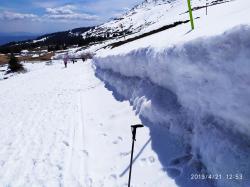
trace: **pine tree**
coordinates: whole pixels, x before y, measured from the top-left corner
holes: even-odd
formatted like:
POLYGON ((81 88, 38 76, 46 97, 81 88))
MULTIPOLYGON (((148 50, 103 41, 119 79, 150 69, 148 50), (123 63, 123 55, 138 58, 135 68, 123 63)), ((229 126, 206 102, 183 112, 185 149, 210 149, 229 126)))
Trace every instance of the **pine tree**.
POLYGON ((15 57, 13 53, 11 53, 10 59, 8 65, 9 72, 14 72, 23 71, 24 69, 24 68, 22 64, 18 62, 17 58, 15 57))

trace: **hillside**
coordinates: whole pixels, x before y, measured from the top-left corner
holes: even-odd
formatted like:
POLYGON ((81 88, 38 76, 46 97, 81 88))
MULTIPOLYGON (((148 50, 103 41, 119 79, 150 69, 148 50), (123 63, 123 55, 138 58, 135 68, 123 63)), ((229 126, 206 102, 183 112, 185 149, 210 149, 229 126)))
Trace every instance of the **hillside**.
MULTIPOLYGON (((51 39, 57 41, 57 37, 71 35, 85 41, 80 46, 68 46, 63 50, 57 50, 51 60, 41 63, 23 63, 27 70, 26 74, 5 74, 7 66, 0 66, 0 86, 2 98, 0 102, 1 135, 0 144, 2 148, 0 152, 0 186, 47 186, 126 187, 128 179, 131 143, 131 125, 140 123, 144 125, 137 133, 133 163, 132 187, 250 187, 250 181, 250 72, 250 0, 192 0, 192 5, 195 29, 191 30, 186 1, 180 0, 145 0, 120 17, 84 31, 74 31, 45 35, 30 43, 42 45, 51 39), (70 61, 67 68, 64 68, 62 59, 66 55, 73 59, 89 55, 89 59, 76 60, 74 64, 70 61)), ((32 49, 26 53, 33 53, 32 49)))
POLYGON ((43 48, 44 47, 50 47, 52 51, 53 50, 57 50, 67 47, 65 46, 80 45, 78 46, 88 45, 89 43, 101 40, 101 38, 94 37, 86 39, 82 38, 81 34, 92 28, 90 27, 85 27, 81 28, 78 28, 67 31, 53 33, 47 34, 37 37, 36 38, 32 40, 28 40, 17 42, 11 42, 0 46, 0 52, 3 53, 10 53, 11 51, 15 53, 19 53, 22 50, 28 50, 26 49, 32 50, 39 47, 43 48))
MULTIPOLYGON (((145 1, 138 5, 133 8, 122 16, 114 19, 108 22, 95 27, 88 27, 78 28, 67 31, 53 33, 40 36, 33 40, 29 40, 17 42, 11 42, 4 45, 0 46, 0 53, 10 53, 11 51, 17 53, 22 50, 29 49, 31 50, 38 47, 51 46, 51 50, 56 50, 64 48, 67 46, 77 45, 78 46, 87 46, 92 43, 99 43, 103 41, 114 40, 118 40, 124 37, 139 37, 164 30, 170 27, 174 24, 174 26, 180 24, 188 22, 186 6, 182 4, 175 0, 170 1, 168 0, 157 0, 159 1, 151 0, 145 1), (174 15, 174 14, 179 16, 167 16, 170 15, 174 15)), ((200 1, 193 1, 193 9, 198 10, 204 8, 204 2, 200 1)), ((212 1, 208 1, 208 6, 213 6, 218 4, 227 3, 232 0, 216 0, 212 1)))

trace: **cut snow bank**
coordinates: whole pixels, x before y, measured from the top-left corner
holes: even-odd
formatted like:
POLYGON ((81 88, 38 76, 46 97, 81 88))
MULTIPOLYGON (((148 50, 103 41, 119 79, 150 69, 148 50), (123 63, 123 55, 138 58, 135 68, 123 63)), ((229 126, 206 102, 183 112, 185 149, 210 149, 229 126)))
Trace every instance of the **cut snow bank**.
POLYGON ((202 115, 199 112, 193 113, 181 106, 176 94, 169 90, 155 84, 148 80, 135 77, 126 77, 108 70, 104 70, 96 68, 96 76, 104 82, 108 90, 112 91, 113 96, 119 101, 129 101, 145 126, 149 126, 152 149, 156 152, 164 170, 170 177, 174 178, 177 185, 181 187, 185 187, 189 186, 196 187, 248 187, 250 184, 248 177, 250 174, 250 160, 249 156, 250 148, 249 144, 250 138, 236 132, 232 129, 223 128, 229 121, 218 116, 210 115, 202 115), (191 180, 192 173, 207 176, 211 173, 214 177, 216 174, 221 175, 221 180, 212 180, 216 178, 197 180, 191 180), (237 173, 243 175, 244 180, 228 180, 225 176, 229 173, 237 173))
POLYGON ((111 70, 128 77, 138 77, 141 79, 148 79, 153 83, 167 89, 176 94, 178 102, 183 107, 197 116, 212 115, 217 116, 225 120, 223 125, 250 136, 250 115, 249 117, 250 109, 250 65, 249 61, 250 55, 250 26, 242 25, 229 30, 221 35, 196 39, 192 41, 177 44, 160 51, 150 47, 137 49, 125 54, 110 55, 105 57, 97 56, 93 61, 98 68, 111 70))

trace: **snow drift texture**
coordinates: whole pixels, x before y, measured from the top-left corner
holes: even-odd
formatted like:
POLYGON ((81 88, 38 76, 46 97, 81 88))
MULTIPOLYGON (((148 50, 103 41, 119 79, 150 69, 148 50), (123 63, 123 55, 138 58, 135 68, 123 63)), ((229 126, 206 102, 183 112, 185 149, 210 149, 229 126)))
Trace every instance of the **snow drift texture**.
MULTIPOLYGON (((214 186, 207 181, 191 181, 189 177, 191 173, 205 173, 222 174, 242 172, 244 176, 249 176, 250 172, 249 152, 250 128, 249 120, 250 106, 250 66, 249 62, 250 54, 250 26, 239 26, 219 36, 198 39, 185 43, 181 43, 159 51, 151 48, 140 49, 124 54, 94 58, 97 76, 105 82, 108 89, 112 91, 117 100, 129 100, 144 123, 150 127, 152 142, 152 147, 158 155, 161 162, 168 174, 173 177, 180 186, 214 186), (163 132, 162 127, 168 130, 170 134, 163 132), (162 142, 168 142, 168 144, 162 144, 162 142), (169 142, 173 143, 170 147, 169 142), (184 145, 180 145, 182 141, 184 145)), ((245 180, 221 180, 213 181, 215 186, 226 187, 249 186, 250 183, 246 177, 245 180)))
POLYGON ((197 39, 186 43, 175 45, 160 51, 150 48, 144 48, 133 51, 127 54, 112 55, 105 57, 98 57, 94 59, 96 66, 102 69, 108 69, 126 76, 133 77, 147 78, 154 83, 170 90, 177 95, 178 100, 183 107, 187 108, 198 115, 202 115, 207 113, 222 117, 229 122, 225 124, 243 133, 250 134, 250 96, 250 65, 249 61, 250 57, 250 26, 239 26, 221 35, 213 37, 197 39))

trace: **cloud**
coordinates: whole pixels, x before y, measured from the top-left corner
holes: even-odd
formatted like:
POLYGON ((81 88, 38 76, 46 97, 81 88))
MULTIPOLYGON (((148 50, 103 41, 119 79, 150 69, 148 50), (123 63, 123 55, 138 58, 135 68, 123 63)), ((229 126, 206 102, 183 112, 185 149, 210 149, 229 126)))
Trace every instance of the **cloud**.
POLYGON ((95 21, 99 19, 99 17, 98 16, 84 13, 77 12, 76 10, 77 10, 76 6, 67 4, 69 5, 67 5, 51 8, 45 8, 46 13, 40 16, 39 16, 35 14, 26 13, 22 13, 7 11, 0 13, 0 19, 9 21, 16 20, 38 21, 46 22, 55 21, 95 21))
POLYGON ((98 16, 91 15, 85 14, 76 13, 73 13, 69 14, 49 14, 44 16, 44 18, 55 20, 63 20, 61 21, 70 20, 97 20, 98 18, 98 16))
POLYGON ((63 6, 55 8, 46 8, 46 12, 49 14, 73 14, 75 9, 76 9, 76 7, 72 5, 66 5, 64 6, 63 6))
POLYGON ((63 21, 68 20, 97 20, 98 18, 98 16, 92 15, 89 14, 76 12, 77 9, 76 6, 70 4, 62 6, 51 8, 46 8, 47 15, 46 13, 43 17, 47 19, 55 20, 59 20, 63 21))
POLYGON ((38 16, 34 14, 20 13, 8 11, 4 11, 3 13, 0 13, 0 19, 5 20, 20 20, 29 19, 33 20, 37 18, 38 18, 38 16))

